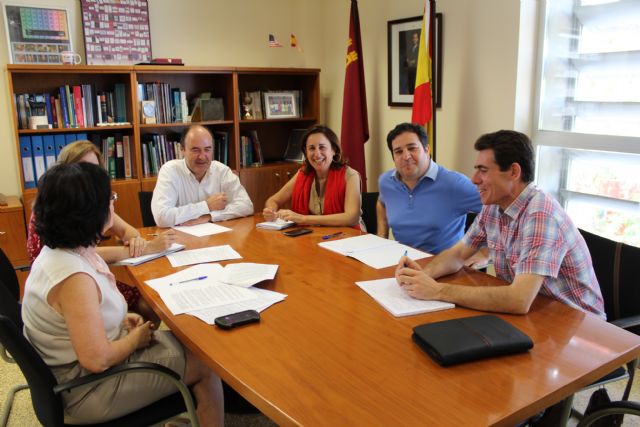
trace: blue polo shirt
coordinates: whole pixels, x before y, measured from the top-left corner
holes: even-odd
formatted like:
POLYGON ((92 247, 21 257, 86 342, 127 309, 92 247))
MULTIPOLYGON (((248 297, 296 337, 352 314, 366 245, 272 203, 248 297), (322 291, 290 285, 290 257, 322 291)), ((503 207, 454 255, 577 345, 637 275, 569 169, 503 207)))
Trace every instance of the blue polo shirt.
POLYGON ((463 237, 466 214, 470 212, 479 212, 482 207, 476 186, 463 174, 449 170, 438 165, 432 160, 428 169, 411 192, 401 180, 395 169, 383 173, 379 179, 379 197, 386 209, 387 221, 395 239, 401 243, 434 254, 438 253, 454 245, 463 237))

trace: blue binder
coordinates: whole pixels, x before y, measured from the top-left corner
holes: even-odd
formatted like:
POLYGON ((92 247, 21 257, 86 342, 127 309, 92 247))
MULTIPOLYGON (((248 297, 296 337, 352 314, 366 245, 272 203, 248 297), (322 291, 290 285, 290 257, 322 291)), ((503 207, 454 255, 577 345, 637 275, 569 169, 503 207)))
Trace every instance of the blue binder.
POLYGON ((42 135, 44 147, 45 165, 46 169, 48 169, 55 164, 56 160, 55 149, 55 143, 53 135, 42 135))
POLYGON ((75 134, 76 139, 74 140, 78 141, 83 140, 88 140, 88 136, 87 133, 81 132, 83 133, 79 133, 75 134))
POLYGON ((34 171, 33 155, 32 151, 31 140, 31 136, 19 136, 20 153, 24 182, 25 189, 34 188, 36 187, 36 183, 34 171))
POLYGON ((76 134, 65 134, 65 138, 66 144, 64 145, 67 145, 71 143, 76 141, 76 134))
POLYGON ((60 152, 65 146, 66 144, 65 135, 63 134, 56 134, 54 136, 55 152, 56 160, 58 159, 60 152))
POLYGON ((44 152, 44 148, 43 139, 41 135, 33 135, 31 138, 32 147, 33 155, 33 159, 36 181, 37 182, 40 178, 46 171, 46 166, 44 152))

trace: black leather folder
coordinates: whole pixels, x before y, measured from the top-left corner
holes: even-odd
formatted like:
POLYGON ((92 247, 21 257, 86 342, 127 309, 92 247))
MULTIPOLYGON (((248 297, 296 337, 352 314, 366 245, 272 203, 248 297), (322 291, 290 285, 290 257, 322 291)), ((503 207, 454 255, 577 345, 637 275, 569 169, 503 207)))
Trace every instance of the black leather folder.
POLYGON ((413 341, 440 365, 445 366, 491 357, 516 353, 527 351, 533 347, 533 342, 530 337, 499 317, 492 315, 481 315, 471 317, 424 324, 415 327, 412 337, 413 341))

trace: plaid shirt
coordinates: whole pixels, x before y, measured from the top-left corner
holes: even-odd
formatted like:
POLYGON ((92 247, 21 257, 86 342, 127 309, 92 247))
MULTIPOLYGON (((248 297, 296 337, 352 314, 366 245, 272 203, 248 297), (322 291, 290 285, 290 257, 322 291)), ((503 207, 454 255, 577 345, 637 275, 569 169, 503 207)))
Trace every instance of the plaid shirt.
POLYGON ((482 246, 488 246, 497 276, 511 283, 518 274, 535 274, 545 276, 539 293, 558 300, 574 308, 593 313, 605 319, 603 298, 593 269, 589 251, 584 240, 568 216, 555 200, 536 188, 533 184, 529 184, 503 213, 497 204, 484 206, 477 220, 464 237, 462 242, 476 249, 482 246))

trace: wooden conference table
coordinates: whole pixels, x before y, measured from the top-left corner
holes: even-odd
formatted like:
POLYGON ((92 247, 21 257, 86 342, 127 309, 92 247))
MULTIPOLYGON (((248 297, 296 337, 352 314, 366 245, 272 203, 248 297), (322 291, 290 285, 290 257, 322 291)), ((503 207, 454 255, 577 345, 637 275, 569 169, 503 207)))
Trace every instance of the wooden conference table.
MULTIPOLYGON (((263 311, 261 322, 226 332, 188 315, 172 315, 154 290, 143 284, 147 280, 175 272, 165 257, 128 269, 142 293, 181 342, 202 358, 225 381, 279 425, 332 426, 343 425, 460 426, 512 425, 571 395, 577 390, 640 355, 640 338, 590 315, 544 297, 538 297, 528 315, 499 315, 533 338, 534 348, 527 353, 443 368, 435 363, 411 341, 412 327, 423 323, 475 315, 480 312, 462 308, 396 319, 356 285, 354 281, 392 277, 394 268, 377 270, 317 246, 322 236, 341 230, 347 235, 358 235, 358 231, 345 228, 316 227, 312 234, 290 239, 277 231, 257 230, 254 225, 263 218, 256 216, 221 223, 234 231, 201 238, 179 233, 178 240, 190 249, 228 243, 243 256, 242 262, 279 264, 276 279, 257 286, 287 294, 286 300, 263 311)), ((477 272, 463 271, 446 280, 477 285, 500 284, 498 279, 477 272)))

